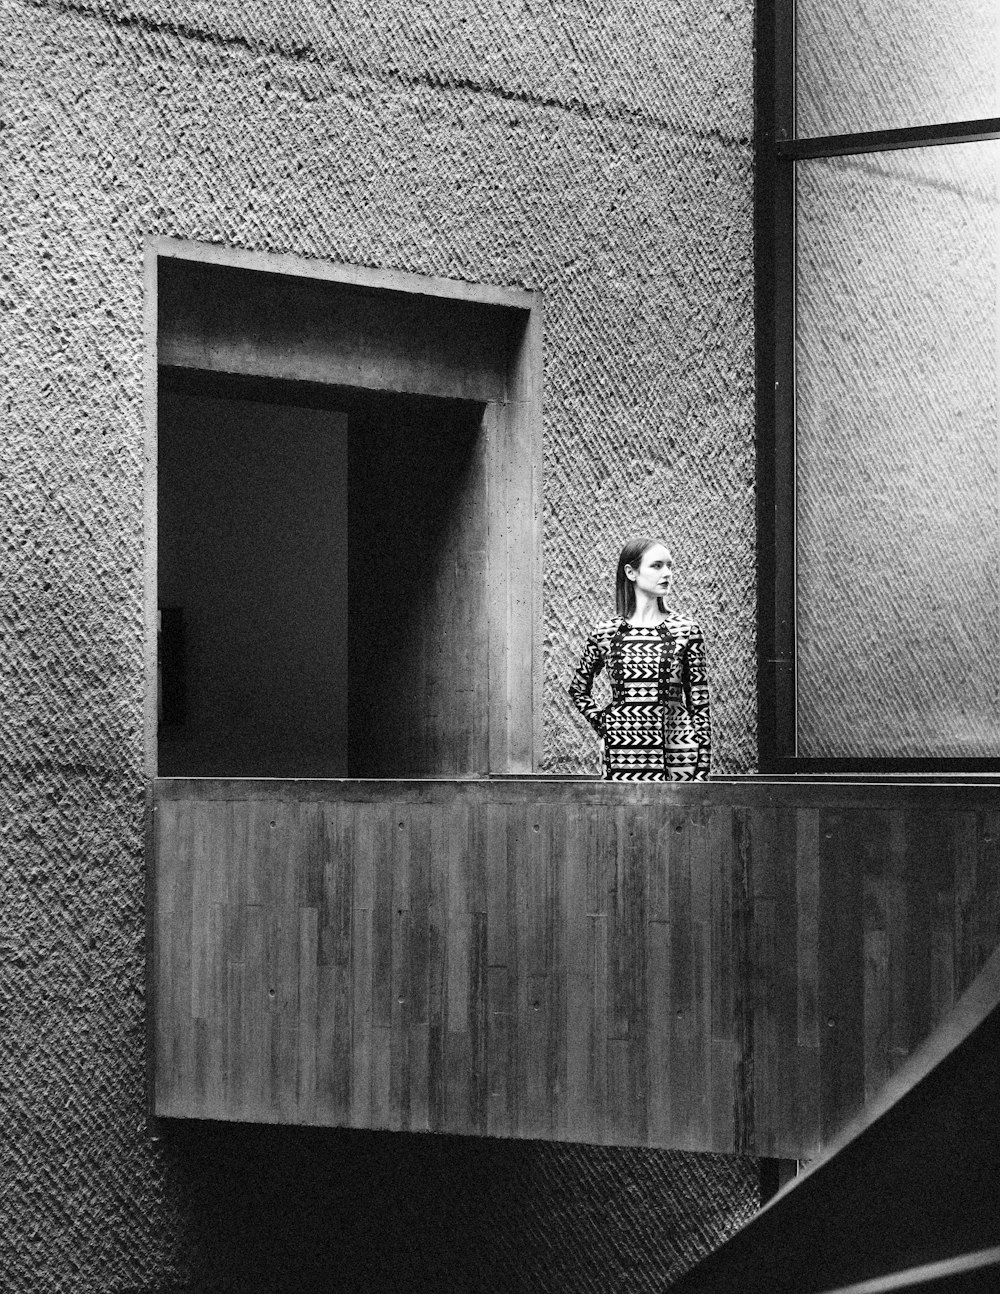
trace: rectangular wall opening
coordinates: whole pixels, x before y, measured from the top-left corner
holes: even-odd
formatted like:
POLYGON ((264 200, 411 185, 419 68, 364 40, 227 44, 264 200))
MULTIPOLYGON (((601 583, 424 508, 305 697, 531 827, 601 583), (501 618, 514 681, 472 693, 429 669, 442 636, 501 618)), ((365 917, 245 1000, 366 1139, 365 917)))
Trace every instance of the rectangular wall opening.
POLYGON ((533 772, 540 683, 538 511, 540 395, 540 302, 534 293, 157 240, 146 255, 156 402, 150 402, 148 514, 155 534, 147 581, 147 729, 151 771, 170 777, 460 777, 533 772))
POLYGON ((482 403, 401 394, 330 389, 264 379, 248 382, 178 368, 160 373, 159 440, 160 772, 169 776, 389 777, 475 774, 486 770, 488 708, 485 620, 486 526, 482 403))

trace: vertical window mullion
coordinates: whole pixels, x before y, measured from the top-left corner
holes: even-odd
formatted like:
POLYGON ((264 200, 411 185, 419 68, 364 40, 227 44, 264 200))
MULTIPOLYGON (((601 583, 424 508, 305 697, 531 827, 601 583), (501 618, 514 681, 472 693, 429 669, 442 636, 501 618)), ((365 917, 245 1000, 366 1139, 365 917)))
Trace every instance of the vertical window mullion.
POLYGON ((758 699, 760 763, 763 770, 774 766, 775 760, 794 755, 794 321, 794 172, 790 161, 778 155, 778 143, 794 137, 794 5, 778 0, 762 0, 757 9, 756 189, 757 290, 758 564, 758 699))

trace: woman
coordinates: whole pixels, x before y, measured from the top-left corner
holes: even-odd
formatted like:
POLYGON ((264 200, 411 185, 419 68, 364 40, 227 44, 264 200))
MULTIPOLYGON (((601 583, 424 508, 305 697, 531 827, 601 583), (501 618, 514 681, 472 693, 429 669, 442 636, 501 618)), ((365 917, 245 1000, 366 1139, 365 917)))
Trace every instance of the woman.
POLYGON ((604 779, 630 781, 707 780, 710 766, 710 717, 703 637, 697 624, 665 606, 673 575, 673 562, 668 546, 659 538, 637 537, 628 540, 620 553, 616 579, 617 618, 599 624, 591 634, 569 689, 573 702, 604 740, 604 779), (606 666, 612 690, 612 702, 602 710, 592 697, 593 680, 606 666))

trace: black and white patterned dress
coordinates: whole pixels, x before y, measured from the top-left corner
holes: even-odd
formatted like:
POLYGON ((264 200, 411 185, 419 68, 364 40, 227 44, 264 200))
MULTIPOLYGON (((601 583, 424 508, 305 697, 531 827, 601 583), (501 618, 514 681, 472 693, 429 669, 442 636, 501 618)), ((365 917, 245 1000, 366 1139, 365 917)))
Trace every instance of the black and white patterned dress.
POLYGON ((656 627, 634 626, 621 617, 599 624, 590 635, 569 689, 573 702, 604 740, 604 778, 611 780, 638 781, 674 780, 691 781, 709 777, 711 736, 709 699, 703 636, 697 623, 669 610, 664 621, 656 627), (613 701, 602 710, 592 696, 593 681, 604 667, 608 672, 613 701))

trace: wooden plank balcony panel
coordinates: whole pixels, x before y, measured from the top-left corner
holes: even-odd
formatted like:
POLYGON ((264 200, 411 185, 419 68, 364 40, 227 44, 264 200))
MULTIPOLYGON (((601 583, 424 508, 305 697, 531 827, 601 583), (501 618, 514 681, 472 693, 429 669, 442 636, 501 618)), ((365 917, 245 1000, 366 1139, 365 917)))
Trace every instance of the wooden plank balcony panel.
POLYGON ((870 1098, 947 1012, 1000 941, 1000 790, 986 785, 748 782, 647 786, 550 779, 371 781, 162 779, 154 782, 152 978, 156 1114, 173 1117, 435 1131, 809 1158, 870 1098))

